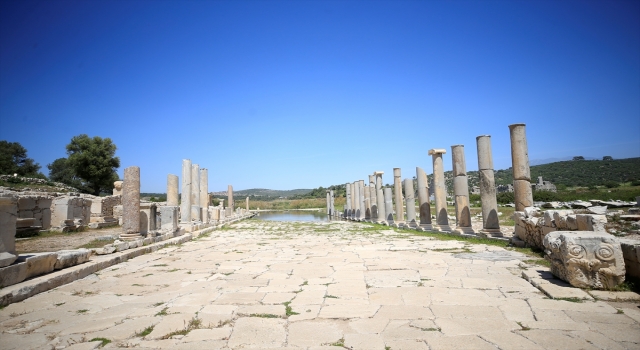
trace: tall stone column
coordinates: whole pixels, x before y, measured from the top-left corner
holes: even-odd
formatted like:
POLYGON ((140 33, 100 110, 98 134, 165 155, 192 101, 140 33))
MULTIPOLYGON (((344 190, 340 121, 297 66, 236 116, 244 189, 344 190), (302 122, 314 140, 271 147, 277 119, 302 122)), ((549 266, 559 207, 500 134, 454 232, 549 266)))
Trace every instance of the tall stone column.
POLYGON ((346 193, 345 194, 345 200, 344 213, 343 215, 345 219, 350 217, 351 213, 351 187, 349 183, 348 182, 345 186, 346 193))
POLYGON ((249 198, 247 195, 246 200, 246 209, 247 213, 248 213, 250 209, 249 208, 249 198))
POLYGON ((192 165, 191 160, 187 159, 183 159, 182 166, 182 190, 181 194, 180 215, 180 223, 191 223, 191 195, 192 165))
POLYGON ((394 176, 394 189, 395 209, 396 215, 395 224, 399 227, 403 225, 405 221, 404 217, 403 202, 402 190, 401 169, 399 168, 393 168, 394 176))
POLYGON ((326 213, 329 217, 331 214, 331 202, 330 191, 328 190, 326 190, 326 213))
POLYGON ((370 195, 371 191, 369 186, 364 186, 364 192, 365 212, 365 220, 370 222, 371 218, 371 200, 370 195))
POLYGON ((479 233, 484 236, 502 237, 503 235, 500 229, 499 222, 494 174, 491 145, 491 136, 486 135, 476 137, 477 143, 479 178, 479 185, 481 197, 481 201, 483 222, 483 228, 479 233))
POLYGON ((235 209, 235 203, 233 197, 233 189, 232 185, 228 185, 228 200, 227 213, 225 214, 229 214, 226 216, 233 216, 235 209))
POLYGON ((448 222, 446 196, 446 187, 444 173, 444 167, 442 155, 447 153, 445 149, 431 149, 427 153, 432 156, 433 164, 433 173, 434 191, 436 214, 436 224, 433 228, 441 231, 448 232, 452 231, 448 222))
POLYGON ((466 165, 463 145, 456 145, 451 146, 452 152, 453 174, 454 178, 454 197, 456 217, 456 231, 462 234, 473 234, 469 204, 469 200, 468 181, 466 171, 466 165))
POLYGON ((350 217, 352 220, 356 218, 357 208, 357 199, 358 197, 356 192, 355 183, 350 183, 351 191, 351 213, 350 217))
POLYGON ((355 198, 355 212, 354 219, 358 221, 359 221, 361 213, 362 208, 361 205, 361 199, 360 201, 361 193, 359 183, 359 181, 355 181, 353 184, 354 188, 355 198))
POLYGON ((330 210, 331 214, 330 215, 335 217, 337 215, 335 211, 335 200, 334 191, 332 190, 330 190, 330 210))
POLYGON ((369 189, 370 193, 371 217, 371 221, 375 223, 378 219, 378 210, 377 199, 375 183, 375 175, 369 175, 369 189))
POLYGON ((126 241, 136 240, 142 238, 140 234, 140 168, 136 166, 132 166, 124 169, 124 177, 122 198, 123 212, 123 218, 122 233, 119 238, 126 241))
POLYGON ((393 212, 393 193, 391 188, 386 187, 385 189, 384 187, 384 199, 386 218, 386 224, 390 226, 394 223, 393 212))
POLYGON ((201 216, 202 220, 205 224, 209 223, 209 205, 208 180, 208 169, 202 168, 200 171, 200 175, 199 202, 201 209, 201 216))
POLYGON ((198 164, 192 164, 192 168, 191 173, 192 177, 191 184, 191 219, 194 221, 201 221, 200 214, 200 170, 198 164))
POLYGON ((419 208, 420 220, 420 229, 424 231, 432 230, 430 205, 428 183, 428 179, 426 173, 420 167, 416 167, 416 172, 418 191, 419 208))
POLYGON ((525 128, 525 124, 513 124, 509 126, 510 131, 513 180, 515 207, 515 211, 524 211, 524 208, 533 206, 533 199, 531 185, 531 180, 528 153, 528 149, 525 128))
POLYGON ((409 178, 404 179, 404 185, 406 208, 406 212, 407 216, 405 225, 413 228, 417 227, 416 219, 415 202, 415 198, 413 184, 413 179, 409 178))
POLYGON ((179 200, 178 193, 179 193, 178 186, 179 180, 178 175, 168 174, 167 179, 167 206, 179 206, 179 200))
POLYGON ((385 173, 381 171, 374 172, 375 180, 376 197, 377 203, 377 222, 384 223, 386 219, 385 200, 382 187, 383 185, 382 175, 385 173))
POLYGON ((366 206, 365 199, 365 195, 364 180, 360 180, 356 183, 359 188, 360 208, 360 212, 359 221, 364 221, 365 219, 366 206))

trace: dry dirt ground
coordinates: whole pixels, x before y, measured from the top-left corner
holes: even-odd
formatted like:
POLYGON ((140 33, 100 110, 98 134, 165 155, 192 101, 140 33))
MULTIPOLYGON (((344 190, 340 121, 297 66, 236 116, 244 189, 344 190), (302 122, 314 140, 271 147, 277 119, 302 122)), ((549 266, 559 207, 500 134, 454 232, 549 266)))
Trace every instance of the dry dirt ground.
POLYGON ((349 222, 313 223, 288 223, 246 220, 193 241, 134 258, 85 278, 40 294, 0 310, 0 349, 92 349, 104 343, 104 348, 131 347, 145 349, 345 349, 633 349, 640 349, 640 311, 637 304, 594 301, 575 302, 549 299, 520 276, 527 256, 495 246, 448 241, 349 222))
MULTIPOLYGON (((121 226, 117 226, 99 229, 90 229, 82 232, 58 233, 51 235, 47 233, 42 237, 36 237, 16 240, 16 249, 18 253, 51 252, 68 249, 75 249, 87 244, 95 240, 99 237, 110 236, 118 236, 122 231, 121 226)), ((104 244, 110 243, 107 240, 104 244)))

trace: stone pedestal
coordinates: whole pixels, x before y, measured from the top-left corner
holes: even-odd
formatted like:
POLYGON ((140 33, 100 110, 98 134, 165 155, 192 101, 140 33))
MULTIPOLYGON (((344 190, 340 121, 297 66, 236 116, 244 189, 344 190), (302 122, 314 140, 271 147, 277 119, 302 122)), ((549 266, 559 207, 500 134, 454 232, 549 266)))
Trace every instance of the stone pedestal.
POLYGON ((155 203, 145 202, 140 204, 140 235, 145 236, 150 232, 154 232, 157 228, 156 220, 157 218, 157 206, 155 203))
POLYGON ((404 216, 403 202, 401 178, 401 168, 393 168, 394 178, 394 192, 395 210, 395 214, 396 214, 394 223, 398 226, 403 225, 405 221, 404 216))
POLYGON ((125 168, 124 173, 124 178, 122 198, 123 212, 123 217, 122 234, 120 235, 120 239, 126 241, 141 239, 140 230, 140 168, 136 166, 125 168))
POLYGON ((375 180, 376 197, 377 205, 377 222, 382 223, 386 221, 386 217, 385 199, 382 188, 383 184, 382 176, 385 172, 379 171, 374 172, 375 180))
POLYGON ((433 230, 431 222, 431 216, 429 194, 428 183, 428 179, 426 173, 420 167, 416 167, 416 175, 417 179, 419 208, 420 219, 420 223, 419 227, 425 231, 433 230))
POLYGON ((413 180, 409 178, 404 179, 404 185, 406 208, 406 221, 405 226, 413 228, 417 227, 415 205, 415 200, 413 184, 413 180))
POLYGON ((445 149, 431 149, 427 153, 432 156, 433 164, 433 174, 434 192, 436 215, 436 224, 432 228, 445 232, 451 232, 451 228, 448 221, 446 195, 446 188, 444 174, 444 168, 442 155, 447 153, 445 149))
POLYGON ((178 198, 179 189, 178 191, 179 185, 179 179, 177 175, 169 174, 167 177, 167 206, 179 206, 179 196, 178 198))
POLYGON ((510 130, 511 148, 512 164, 514 184, 514 198, 516 211, 524 211, 524 207, 533 206, 533 200, 531 186, 531 179, 528 154, 528 149, 525 128, 525 124, 513 124, 508 126, 510 130))
POLYGON ((371 211, 371 221, 374 222, 378 221, 378 210, 377 199, 375 183, 375 175, 369 175, 369 192, 371 211))
POLYGON ((471 216, 469 204, 469 200, 468 181, 466 171, 466 164, 463 145, 455 145, 450 147, 452 148, 452 156, 454 183, 454 198, 456 218, 456 232, 463 234, 474 234, 471 222, 471 216))
POLYGON ((384 206, 386 215, 386 219, 383 221, 386 221, 386 224, 391 225, 394 223, 393 210, 393 193, 391 188, 384 188, 384 206))
POLYGON ((163 231, 174 232, 178 230, 178 206, 161 206, 160 211, 161 222, 160 229, 163 231))
POLYGON ((182 188, 181 192, 180 213, 180 223, 191 223, 191 191, 192 171, 192 167, 191 160, 187 159, 183 159, 182 164, 182 188))
POLYGON ((15 246, 16 225, 18 213, 17 205, 18 201, 15 197, 0 197, 0 268, 11 265, 17 258, 15 246))
POLYGON ((499 222, 494 174, 491 145, 491 138, 488 134, 476 137, 477 143, 479 178, 479 185, 481 198, 481 202, 483 223, 483 227, 479 234, 486 237, 502 237, 503 235, 500 229, 499 222))

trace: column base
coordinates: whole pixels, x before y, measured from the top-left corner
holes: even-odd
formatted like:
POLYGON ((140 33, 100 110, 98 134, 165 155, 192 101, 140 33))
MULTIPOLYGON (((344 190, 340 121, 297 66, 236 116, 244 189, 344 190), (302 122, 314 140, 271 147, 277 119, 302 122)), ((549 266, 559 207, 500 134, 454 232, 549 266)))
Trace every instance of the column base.
POLYGON ((456 227, 454 231, 462 235, 475 235, 476 233, 473 229, 472 227, 456 227))
POLYGON ((479 235, 483 237, 503 237, 503 234, 500 229, 483 229, 479 231, 478 234, 479 235))
POLYGON ((434 231, 433 225, 431 224, 420 224, 416 229, 419 231, 424 231, 422 232, 429 231, 434 231))
POLYGON ((414 229, 418 227, 418 226, 417 222, 413 221, 409 222, 404 223, 404 228, 410 229, 414 229))
POLYGON ((131 233, 129 234, 120 234, 119 236, 119 240, 126 241, 132 241, 136 240, 141 239, 143 238, 141 234, 137 233, 131 233))
POLYGON ((443 232, 453 232, 453 229, 448 225, 436 225, 438 224, 434 225, 433 226, 434 231, 443 232))

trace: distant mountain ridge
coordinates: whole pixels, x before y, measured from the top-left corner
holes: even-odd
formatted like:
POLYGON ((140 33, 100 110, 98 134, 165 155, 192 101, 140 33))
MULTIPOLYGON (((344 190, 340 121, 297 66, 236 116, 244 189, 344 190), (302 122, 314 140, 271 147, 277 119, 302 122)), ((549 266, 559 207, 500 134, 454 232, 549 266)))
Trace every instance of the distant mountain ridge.
MULTIPOLYGON (((288 197, 296 195, 309 193, 313 189, 304 189, 282 190, 275 190, 259 188, 253 188, 255 189, 234 190, 234 194, 242 197, 249 196, 277 198, 282 197, 288 197)), ((217 192, 212 192, 214 196, 227 196, 227 191, 219 191, 217 192)))

